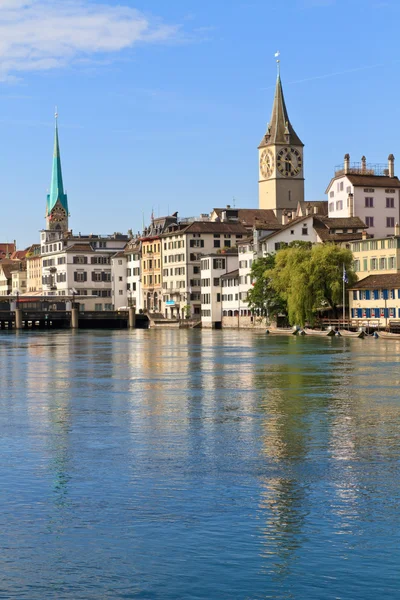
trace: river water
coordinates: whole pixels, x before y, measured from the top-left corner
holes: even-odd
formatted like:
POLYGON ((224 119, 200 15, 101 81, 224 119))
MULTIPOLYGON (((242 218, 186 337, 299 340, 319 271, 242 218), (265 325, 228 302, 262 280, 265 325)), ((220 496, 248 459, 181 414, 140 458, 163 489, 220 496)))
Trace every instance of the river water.
POLYGON ((311 600, 399 598, 400 532, 400 397, 400 343, 390 340, 289 337, 274 337, 247 331, 92 331, 0 334, 0 599, 65 599, 244 600, 279 599, 311 600))

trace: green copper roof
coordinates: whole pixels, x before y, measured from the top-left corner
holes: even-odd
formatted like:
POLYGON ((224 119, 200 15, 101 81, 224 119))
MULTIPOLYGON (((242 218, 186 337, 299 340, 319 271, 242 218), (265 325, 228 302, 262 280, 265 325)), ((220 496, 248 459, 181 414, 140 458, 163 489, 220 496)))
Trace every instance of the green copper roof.
POLYGON ((58 130, 57 120, 56 122, 53 161, 52 176, 51 180, 50 193, 47 197, 47 214, 49 214, 57 203, 58 199, 68 215, 68 207, 67 196, 64 192, 61 164, 61 160, 59 147, 58 130))

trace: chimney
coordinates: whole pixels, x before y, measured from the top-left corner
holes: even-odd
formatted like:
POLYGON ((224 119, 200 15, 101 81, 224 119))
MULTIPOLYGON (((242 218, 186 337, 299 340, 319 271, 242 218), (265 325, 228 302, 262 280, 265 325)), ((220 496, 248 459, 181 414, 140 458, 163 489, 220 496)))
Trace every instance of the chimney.
POLYGON ((361 161, 361 169, 362 173, 365 173, 366 171, 366 157, 364 156, 362 156, 361 161))
POLYGON ((394 155, 392 154, 390 154, 388 158, 388 171, 389 177, 393 178, 394 176, 394 155))
POLYGON ((221 216, 221 222, 226 222, 227 220, 227 215, 226 211, 222 211, 221 216))
POLYGON ((306 216, 309 216, 310 215, 312 211, 311 206, 309 203, 306 208, 306 216))
POLYGON ((313 212, 314 214, 318 214, 319 212, 319 208, 318 206, 314 206, 313 208, 313 212))
POLYGON ((286 225, 289 221, 287 212, 284 210, 282 213, 282 225, 286 225))
POLYGON ((349 173, 350 167, 350 156, 347 152, 344 157, 344 172, 345 174, 349 173))
POLYGON ((349 217, 354 217, 354 195, 351 193, 349 193, 348 196, 349 215, 349 217))
POLYGON ((362 232, 362 240, 366 240, 367 238, 367 233, 364 229, 362 232))
POLYGON ((399 223, 396 222, 394 230, 395 233, 393 234, 396 236, 400 236, 400 227, 399 223))

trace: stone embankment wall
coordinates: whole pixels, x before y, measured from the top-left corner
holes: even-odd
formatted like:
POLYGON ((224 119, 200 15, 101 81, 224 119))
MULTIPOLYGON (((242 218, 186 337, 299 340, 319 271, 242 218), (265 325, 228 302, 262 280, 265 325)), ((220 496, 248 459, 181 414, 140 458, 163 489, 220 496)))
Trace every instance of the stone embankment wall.
MULTIPOLYGON (((267 322, 265 318, 245 316, 237 318, 239 317, 222 317, 222 328, 234 328, 257 329, 265 329, 267 326, 267 322)), ((268 323, 268 326, 276 326, 276 323, 268 323)))

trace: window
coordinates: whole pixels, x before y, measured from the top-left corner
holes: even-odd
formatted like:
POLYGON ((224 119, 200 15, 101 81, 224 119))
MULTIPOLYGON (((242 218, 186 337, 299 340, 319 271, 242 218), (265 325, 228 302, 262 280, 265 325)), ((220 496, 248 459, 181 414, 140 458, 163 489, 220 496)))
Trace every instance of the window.
POLYGON ((213 259, 213 268, 216 269, 225 269, 225 259, 223 258, 215 258, 217 259, 213 259))
POLYGON ((226 248, 230 248, 231 246, 231 240, 227 239, 224 240, 224 245, 226 248))
POLYGON ((118 261, 118 265, 122 265, 122 259, 119 259, 118 261))
POLYGON ((370 266, 371 270, 376 270, 378 267, 378 263, 377 258, 372 258, 370 262, 370 266))
POLYGON ((73 264, 87 264, 87 257, 85 256, 74 256, 73 259, 73 264))
POLYGON ((389 228, 394 228, 395 224, 395 218, 393 217, 386 217, 386 227, 389 228))
POLYGON ((214 239, 214 248, 219 248, 221 247, 221 243, 219 239, 214 239))
POLYGON ((215 286, 219 286, 219 281, 220 283, 219 277, 215 277, 213 280, 213 285, 215 286))
POLYGON ((342 210, 343 208, 343 201, 341 200, 336 202, 336 209, 338 210, 342 210))
POLYGON ((387 197, 386 200, 386 208, 394 208, 394 198, 392 197, 387 197))
POLYGON ((344 181, 340 182, 339 191, 343 191, 344 187, 344 182, 342 182, 344 181))
POLYGON ((74 272, 74 281, 79 282, 83 282, 87 281, 87 273, 82 271, 83 272, 74 272))
MULTIPOLYGON (((204 246, 204 240, 198 239, 191 239, 190 242, 190 247, 192 248, 196 247, 199 248, 203 248, 204 246)), ((194 233, 193 235, 195 235, 194 233)))
POLYGON ((373 250, 377 250, 378 248, 378 242, 375 240, 370 242, 370 249, 373 250))
POLYGON ((334 212, 335 206, 334 202, 330 202, 329 205, 329 212, 334 212))
POLYGON ((119 290, 119 295, 123 295, 123 290, 119 290))
POLYGON ((394 257, 389 257, 388 262, 388 268, 391 269, 395 269, 396 267, 396 258, 394 257))
POLYGON ((308 228, 303 226, 302 231, 302 235, 308 235, 308 228))
POLYGON ((292 230, 290 231, 291 235, 294 235, 295 231, 294 233, 294 230, 292 230))
POLYGON ((330 191, 330 194, 329 194, 331 198, 334 197, 334 191, 330 191))
POLYGON ((370 208, 374 206, 374 198, 372 197, 365 197, 365 207, 366 207, 370 208))
POLYGON ((119 281, 122 282, 123 281, 123 277, 121 276, 119 276, 119 281))
POLYGON ((95 311, 102 311, 103 307, 103 305, 101 304, 95 304, 95 311))
POLYGON ((385 257, 381 257, 379 260, 379 269, 384 270, 386 269, 386 259, 385 257))
POLYGON ((374 227, 374 217, 370 216, 366 216, 365 218, 365 222, 367 227, 374 227))

